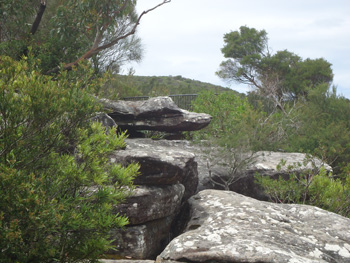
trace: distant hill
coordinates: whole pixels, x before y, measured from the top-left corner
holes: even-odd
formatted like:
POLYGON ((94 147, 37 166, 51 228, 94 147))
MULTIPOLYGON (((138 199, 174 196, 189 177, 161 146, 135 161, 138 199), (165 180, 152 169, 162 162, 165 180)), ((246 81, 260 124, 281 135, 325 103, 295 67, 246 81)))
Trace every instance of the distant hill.
POLYGON ((225 91, 239 93, 228 88, 224 88, 224 87, 182 77, 183 76, 119 76, 121 77, 127 79, 128 83, 132 85, 136 90, 140 92, 139 96, 157 96, 179 94, 197 94, 202 91, 211 90, 217 93, 220 93, 225 91))
POLYGON ((244 95, 231 89, 216 85, 186 78, 179 76, 145 76, 123 75, 114 75, 113 79, 105 84, 99 91, 100 96, 111 99, 135 99, 129 97, 136 97, 145 96, 150 97, 163 96, 187 94, 197 94, 203 91, 211 90, 217 93, 228 92, 232 92, 236 94, 244 95))

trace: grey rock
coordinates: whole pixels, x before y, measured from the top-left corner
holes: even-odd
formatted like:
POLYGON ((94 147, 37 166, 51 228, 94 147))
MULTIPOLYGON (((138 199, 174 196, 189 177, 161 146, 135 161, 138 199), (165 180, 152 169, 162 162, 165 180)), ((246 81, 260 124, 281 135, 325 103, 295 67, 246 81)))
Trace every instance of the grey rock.
POLYGON ((185 188, 182 184, 177 184, 160 187, 152 186, 138 186, 133 190, 133 194, 129 197, 128 197, 124 203, 117 206, 115 210, 117 212, 128 217, 130 225, 134 225, 144 223, 177 214, 179 211, 181 203, 185 188))
POLYGON ((190 112, 179 108, 170 97, 155 97, 147 100, 139 101, 113 101, 106 99, 99 99, 109 113, 109 114, 115 121, 121 129, 140 130, 152 130, 170 132, 190 131, 199 130, 207 126, 211 120, 211 116, 207 114, 190 112))
POLYGON ((277 174, 284 173, 288 173, 288 166, 296 164, 300 164, 300 166, 295 167, 290 170, 293 172, 298 172, 309 169, 314 169, 314 166, 318 168, 323 167, 328 171, 332 172, 332 167, 315 157, 310 157, 308 158, 307 154, 301 153, 272 152, 265 151, 261 151, 256 153, 256 157, 254 163, 247 169, 250 170, 264 172, 265 175, 269 175, 273 176, 277 174), (282 166, 278 172, 277 167, 282 159, 286 162, 285 166, 282 166))
POLYGON ((96 121, 100 122, 106 129, 110 128, 117 127, 117 125, 113 119, 108 115, 105 113, 97 113, 96 116, 92 117, 91 120, 91 121, 95 122, 96 121))
POLYGON ((183 234, 172 240, 158 258, 156 262, 163 263, 170 261, 189 262, 230 262, 297 263, 318 263, 322 262, 343 263, 350 262, 350 219, 341 216, 318 208, 304 205, 292 205, 268 203, 247 197, 233 192, 213 190, 204 190, 189 199, 190 219, 183 234))
POLYGON ((155 186, 164 185, 169 185, 179 183, 185 186, 184 200, 187 200, 191 196, 196 193, 198 182, 197 165, 194 154, 179 148, 171 148, 165 145, 158 143, 150 139, 127 139, 126 142, 127 146, 125 151, 115 151, 111 156, 111 162, 117 162, 126 165, 133 162, 136 162, 140 164, 140 175, 133 181, 137 185, 151 185, 155 186))
POLYGON ((111 238, 116 241, 112 244, 116 246, 117 251, 110 251, 106 253, 110 259, 110 257, 141 259, 155 259, 164 248, 170 241, 171 237, 171 229, 174 218, 172 215, 168 217, 148 222, 144 224, 132 226, 128 227, 124 229, 116 229, 111 231, 111 238))

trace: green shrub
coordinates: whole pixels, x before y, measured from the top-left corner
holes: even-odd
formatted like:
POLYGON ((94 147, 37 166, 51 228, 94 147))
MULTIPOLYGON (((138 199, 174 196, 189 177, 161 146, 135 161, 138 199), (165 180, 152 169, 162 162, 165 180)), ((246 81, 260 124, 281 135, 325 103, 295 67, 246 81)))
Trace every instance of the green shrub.
POLYGON ((107 132, 100 124, 87 121, 99 108, 95 100, 88 92, 87 87, 94 89, 98 82, 90 83, 91 74, 85 70, 83 74, 78 68, 69 73, 65 72, 53 79, 38 72, 35 63, 30 59, 16 62, 7 57, 0 57, 0 232, 1 262, 95 262, 98 257, 111 247, 108 233, 111 228, 121 227, 127 224, 127 218, 113 213, 113 207, 126 197, 138 170, 138 166, 134 165, 124 168, 119 165, 109 164, 108 157, 110 152, 125 147, 124 140, 125 134, 117 135, 115 128, 107 132))
MULTIPOLYGON (((298 174, 297 174, 290 171, 288 178, 281 176, 277 179, 271 178, 267 176, 256 176, 256 181, 264 190, 269 197, 271 201, 279 203, 306 204, 316 206, 329 211, 348 217, 350 217, 350 210, 349 205, 350 197, 349 176, 345 184, 341 180, 336 178, 330 173, 323 168, 319 170, 308 170, 298 174)), ((295 168, 295 166, 289 168, 289 170, 295 168)))
POLYGON ((259 112, 253 109, 246 99, 233 93, 226 92, 217 95, 210 91, 201 93, 194 102, 193 107, 193 111, 207 113, 212 116, 212 121, 208 127, 200 131, 192 133, 194 140, 201 143, 203 152, 207 157, 207 164, 209 172, 209 177, 212 183, 223 188, 228 191, 232 184, 238 181, 243 175, 241 172, 255 160, 254 152, 262 147, 261 143, 267 141, 262 139, 265 135, 265 126, 261 121, 264 116, 264 112, 259 112), (219 165, 226 168, 227 172, 224 176, 216 175, 214 176, 212 167, 219 165))

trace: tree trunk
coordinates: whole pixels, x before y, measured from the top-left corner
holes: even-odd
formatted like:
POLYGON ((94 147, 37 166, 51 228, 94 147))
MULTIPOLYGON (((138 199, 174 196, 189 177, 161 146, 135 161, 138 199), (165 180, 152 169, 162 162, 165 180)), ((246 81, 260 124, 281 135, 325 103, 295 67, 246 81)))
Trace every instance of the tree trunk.
POLYGON ((41 20, 46 8, 46 1, 41 0, 40 7, 34 22, 31 28, 30 33, 32 35, 34 35, 36 32, 40 24, 41 20))

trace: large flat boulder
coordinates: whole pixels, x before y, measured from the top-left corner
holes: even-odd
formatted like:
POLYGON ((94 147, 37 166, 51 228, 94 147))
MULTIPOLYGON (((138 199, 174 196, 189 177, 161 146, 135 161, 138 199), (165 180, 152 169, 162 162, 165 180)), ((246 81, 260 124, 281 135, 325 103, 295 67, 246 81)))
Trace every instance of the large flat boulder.
POLYGON ((350 219, 338 215, 312 206, 300 205, 275 204, 256 200, 233 192, 214 190, 204 190, 188 200, 190 217, 183 234, 172 240, 158 258, 159 263, 172 261, 185 262, 233 262, 238 263, 242 262, 271 263, 318 263, 322 262, 345 263, 350 262, 350 219))
POLYGON ((177 106, 170 97, 155 97, 147 100, 137 101, 113 101, 106 99, 100 99, 100 101, 103 105, 105 110, 109 112, 109 116, 113 118, 119 127, 119 128, 129 130, 152 130, 177 133, 175 132, 200 130, 210 124, 211 116, 207 114, 190 112, 182 109, 177 106))

